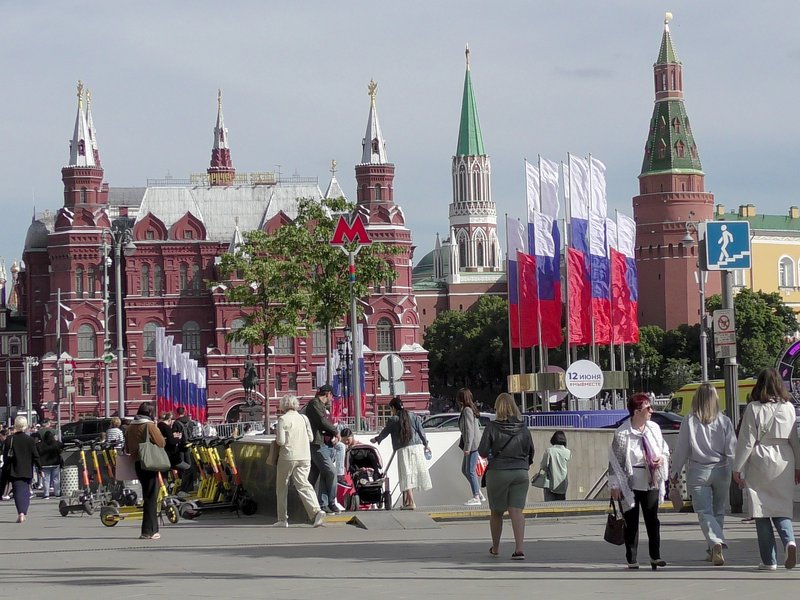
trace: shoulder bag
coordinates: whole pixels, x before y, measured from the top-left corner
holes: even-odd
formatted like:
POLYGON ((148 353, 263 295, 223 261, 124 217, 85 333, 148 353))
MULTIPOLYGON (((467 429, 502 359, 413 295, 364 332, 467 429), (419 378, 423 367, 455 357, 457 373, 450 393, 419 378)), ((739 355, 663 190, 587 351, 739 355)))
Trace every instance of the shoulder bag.
MULTIPOLYGON (((488 461, 487 465, 481 477, 480 487, 485 488, 486 486, 486 475, 491 465, 492 461, 488 461)), ((516 434, 509 437, 509 438, 503 446, 493 458, 499 457, 503 451, 514 438, 516 434)))
POLYGON ((618 511, 613 499, 610 502, 610 510, 607 516, 607 521, 604 534, 604 540, 609 543, 615 545, 623 545, 625 542, 625 522, 622 509, 621 502, 617 501, 619 505, 619 511, 618 511))
POLYGON ((545 466, 539 470, 537 474, 532 477, 531 481, 531 485, 535 487, 544 489, 550 487, 550 456, 548 452, 548 460, 545 466))
POLYGON ((138 452, 141 468, 148 471, 161 472, 168 471, 171 467, 170 461, 165 449, 158 446, 150 441, 149 427, 149 423, 145 423, 145 440, 139 444, 138 452))

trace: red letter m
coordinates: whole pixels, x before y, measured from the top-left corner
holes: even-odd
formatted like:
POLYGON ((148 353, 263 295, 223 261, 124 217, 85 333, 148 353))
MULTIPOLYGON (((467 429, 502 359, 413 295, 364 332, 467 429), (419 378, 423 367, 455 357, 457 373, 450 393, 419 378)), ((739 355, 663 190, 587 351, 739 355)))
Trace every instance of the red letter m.
POLYGON ((372 241, 367 233, 362 220, 360 216, 355 215, 352 226, 348 223, 347 219, 344 215, 340 217, 331 240, 331 245, 343 245, 346 243, 354 241, 361 245, 370 245, 372 241))

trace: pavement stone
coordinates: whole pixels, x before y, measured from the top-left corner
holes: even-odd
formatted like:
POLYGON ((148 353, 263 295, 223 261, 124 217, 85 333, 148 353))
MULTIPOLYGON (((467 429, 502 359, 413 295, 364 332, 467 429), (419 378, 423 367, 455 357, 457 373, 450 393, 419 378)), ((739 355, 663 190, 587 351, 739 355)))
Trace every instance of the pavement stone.
MULTIPOLYGON (((206 513, 197 520, 162 526, 160 541, 138 540, 140 522, 124 521, 112 528, 103 527, 98 515, 59 517, 56 500, 34 499, 27 523, 17 525, 13 502, 0 502, 0 535, 4 541, 0 554, 0 596, 67 600, 91 597, 120 599, 213 598, 402 598, 575 598, 653 599, 702 598, 725 592, 736 598, 772 598, 797 592, 800 575, 797 571, 758 572, 754 566, 759 562, 754 527, 731 515, 728 521, 727 566, 715 567, 704 561, 705 544, 694 514, 662 514, 662 555, 670 566, 656 572, 624 569, 624 550, 603 542, 604 515, 542 516, 526 520, 526 562, 509 561, 513 545, 508 521, 498 558, 489 557, 489 524, 484 520, 439 522, 437 528, 366 530, 346 524, 344 517, 318 530, 304 524, 275 529, 265 516, 241 517, 225 513, 206 513)), ((639 556, 646 556, 646 536, 642 527, 639 556)))

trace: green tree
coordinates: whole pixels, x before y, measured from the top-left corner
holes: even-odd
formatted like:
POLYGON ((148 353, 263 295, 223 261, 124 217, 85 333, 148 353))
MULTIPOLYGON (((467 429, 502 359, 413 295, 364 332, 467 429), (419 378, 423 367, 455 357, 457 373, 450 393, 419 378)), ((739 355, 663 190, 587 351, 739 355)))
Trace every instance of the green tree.
POLYGON ((661 379, 663 388, 662 392, 671 393, 679 389, 688 383, 697 380, 699 373, 699 365, 687 359, 677 358, 667 358, 664 362, 664 366, 661 375, 661 379))

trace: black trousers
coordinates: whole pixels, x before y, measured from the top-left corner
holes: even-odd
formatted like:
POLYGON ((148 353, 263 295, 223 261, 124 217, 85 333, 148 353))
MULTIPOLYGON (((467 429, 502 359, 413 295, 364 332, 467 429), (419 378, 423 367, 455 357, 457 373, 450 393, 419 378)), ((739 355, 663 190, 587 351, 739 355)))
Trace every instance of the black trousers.
POLYGON ((633 508, 624 513, 625 525, 625 536, 626 558, 628 563, 637 563, 637 557, 639 530, 639 517, 640 507, 643 515, 649 543, 649 554, 651 560, 660 559, 660 523, 658 517, 659 489, 645 491, 633 490, 635 503, 633 508))
POLYGON ((147 536, 151 536, 159 531, 157 498, 158 494, 157 472, 149 471, 142 469, 140 461, 136 461, 135 465, 135 469, 142 488, 143 510, 143 514, 141 530, 141 535, 147 536))

